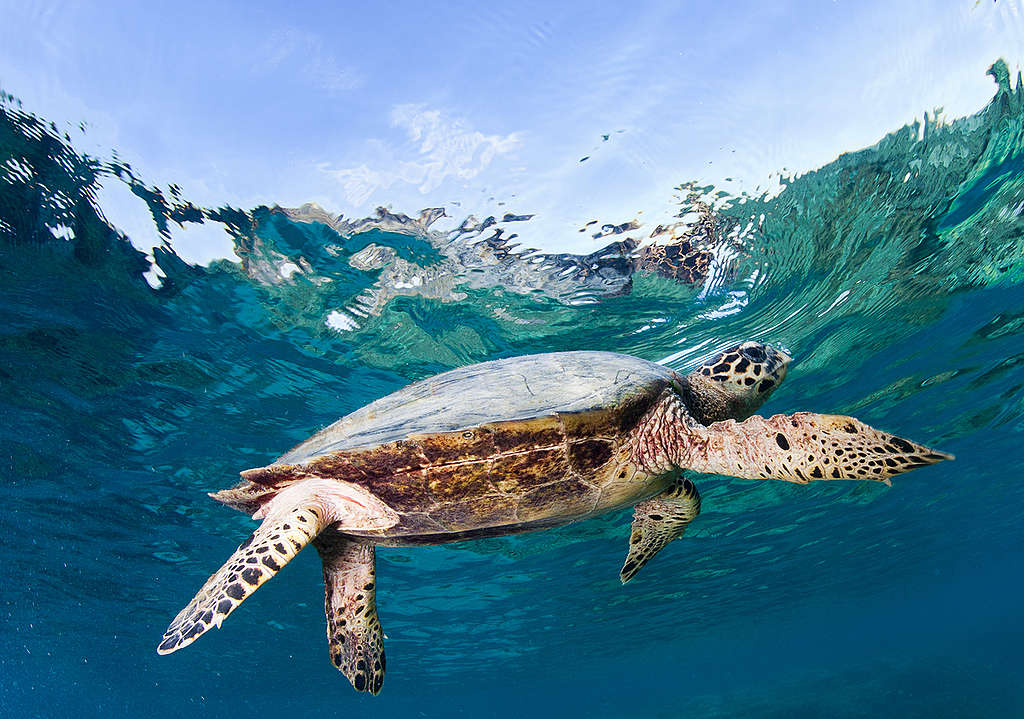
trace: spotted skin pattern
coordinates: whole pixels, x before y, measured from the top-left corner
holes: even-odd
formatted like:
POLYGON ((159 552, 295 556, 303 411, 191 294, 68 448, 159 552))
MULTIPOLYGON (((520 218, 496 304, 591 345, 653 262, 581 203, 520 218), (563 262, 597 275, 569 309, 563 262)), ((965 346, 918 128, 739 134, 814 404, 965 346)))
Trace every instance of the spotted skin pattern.
POLYGON ((246 541, 242 543, 223 567, 209 578, 193 599, 172 621, 157 650, 161 654, 168 654, 189 645, 209 629, 220 626, 224 619, 252 593, 286 564, 325 527, 324 512, 320 508, 299 506, 290 511, 268 517, 246 541))
POLYGON ((748 341, 724 351, 717 357, 698 368, 697 372, 713 381, 733 386, 739 391, 750 390, 762 395, 774 389, 781 379, 778 375, 778 370, 789 358, 778 350, 757 342, 748 341))
POLYGON ((853 417, 800 412, 790 415, 776 415, 769 418, 754 416, 742 422, 728 420, 706 427, 692 427, 685 433, 678 433, 670 451, 679 465, 698 471, 751 479, 775 479, 803 484, 817 480, 868 480, 889 483, 892 476, 954 457, 868 426, 853 417))
POLYGON ((757 342, 749 341, 725 350, 699 367, 685 378, 684 396, 692 418, 705 425, 730 418, 740 420, 747 418, 765 402, 784 379, 791 358, 785 352, 757 342))
MULTIPOLYGON (((644 498, 637 488, 652 477, 636 468, 622 440, 659 395, 643 391, 625 402, 620 412, 582 412, 528 420, 490 423, 462 431, 409 436, 405 439, 371 448, 338 452, 315 459, 302 466, 274 465, 242 472, 247 482, 271 484, 293 481, 309 475, 351 483, 380 499, 398 513, 395 525, 380 529, 352 528, 348 533, 373 539, 380 544, 399 546, 469 539, 459 533, 479 530, 486 536, 509 534, 512 527, 535 524, 552 526, 644 498), (625 471, 628 482, 615 481, 625 471)), ((231 496, 245 494, 236 488, 231 496)), ((667 486, 668 476, 660 485, 667 486)))
POLYGON ((682 536, 689 523, 700 513, 700 496, 694 483, 689 478, 679 478, 667 489, 656 497, 637 504, 634 513, 628 554, 620 573, 620 580, 624 584, 631 580, 642 567, 659 551, 670 542, 682 536))
MULTIPOLYGON (((791 358, 785 352, 757 342, 748 341, 725 350, 705 362, 684 379, 682 397, 668 391, 642 421, 633 436, 633 453, 639 457, 641 466, 675 467, 674 459, 664 449, 663 437, 696 423, 709 424, 723 419, 748 417, 765 402, 784 377, 791 358)), ((620 580, 626 584, 659 551, 682 534, 700 510, 700 497, 695 485, 688 479, 678 479, 661 493, 636 505, 627 558, 620 573, 620 580)))
POLYGON ((377 695, 382 688, 386 666, 382 629, 378 617, 375 597, 376 593, 375 552, 373 545, 354 540, 336 531, 328 530, 312 542, 321 556, 325 586, 325 612, 327 619, 327 633, 331 661, 348 679, 355 689, 377 695))
MULTIPOLYGON (((638 424, 629 441, 636 464, 653 472, 681 469, 752 479, 774 479, 803 483, 815 480, 841 479, 889 481, 897 474, 953 457, 870 427, 853 418, 804 412, 767 418, 748 415, 759 408, 785 374, 789 355, 751 341, 725 352, 688 375, 683 395, 667 390, 638 424), (732 418, 705 424, 701 421, 722 416, 750 417, 741 423, 732 418), (728 388, 729 402, 723 401, 718 387, 728 388)), ((679 491, 685 480, 679 480, 660 494, 636 506, 628 556, 619 578, 625 583, 666 544, 681 535, 700 510, 699 494, 679 491), (652 523, 651 514, 661 519, 652 523)))
POLYGON ((790 358, 786 353, 752 341, 726 350, 684 378, 667 369, 627 356, 588 352, 531 356, 473 366, 438 378, 419 383, 364 408, 388 407, 377 417, 352 413, 271 465, 242 472, 242 483, 213 497, 264 522, 172 622, 158 649, 162 655, 178 650, 219 624, 249 595, 311 541, 323 559, 328 640, 332 661, 357 690, 378 694, 385 674, 383 635, 377 615, 374 545, 418 546, 517 533, 559 526, 628 505, 636 505, 628 555, 619 576, 625 584, 661 549, 684 532, 700 511, 701 498, 685 471, 797 482, 836 479, 889 481, 890 476, 953 457, 870 427, 850 417, 803 412, 766 418, 752 415, 784 378, 790 358), (493 380, 492 372, 506 372, 508 387, 479 409, 488 420, 452 431, 405 431, 398 440, 391 431, 456 406, 465 392, 449 388, 493 380), (574 410, 528 410, 534 415, 501 421, 510 407, 521 403, 519 379, 530 396, 546 379, 556 407, 573 406, 574 410), (384 433, 389 439, 346 446, 337 429, 384 433), (576 392, 569 406, 564 389, 544 374, 559 370, 576 392), (407 400, 426 401, 432 411, 406 411, 407 400), (532 366, 526 376, 509 371, 532 366))

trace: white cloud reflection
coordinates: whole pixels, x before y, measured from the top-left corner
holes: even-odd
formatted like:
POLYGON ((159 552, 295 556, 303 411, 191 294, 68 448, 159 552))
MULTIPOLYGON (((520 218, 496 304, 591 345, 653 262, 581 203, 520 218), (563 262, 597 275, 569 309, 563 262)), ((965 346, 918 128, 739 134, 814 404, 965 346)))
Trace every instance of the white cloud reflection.
POLYGON ((365 84, 365 78, 357 70, 341 63, 319 35, 293 28, 283 28, 272 33, 265 43, 264 48, 265 55, 263 64, 267 70, 286 71, 294 78, 300 78, 320 89, 332 93, 355 90, 365 84))
POLYGON ((496 156, 511 152, 521 145, 521 133, 515 132, 506 135, 486 134, 474 129, 465 118, 454 117, 443 111, 416 104, 402 104, 394 107, 390 114, 391 126, 404 131, 407 147, 401 147, 375 138, 366 143, 367 154, 374 156, 355 167, 324 170, 342 184, 347 201, 356 207, 364 206, 378 190, 386 190, 397 184, 414 185, 421 195, 439 188, 449 177, 469 181, 489 166, 496 156), (412 155, 415 159, 400 159, 412 155))

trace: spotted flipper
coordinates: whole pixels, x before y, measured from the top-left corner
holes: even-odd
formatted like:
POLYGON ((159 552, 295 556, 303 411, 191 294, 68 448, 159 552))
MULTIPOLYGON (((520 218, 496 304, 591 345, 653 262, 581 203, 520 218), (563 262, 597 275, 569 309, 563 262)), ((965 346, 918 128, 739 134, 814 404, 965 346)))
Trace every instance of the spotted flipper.
POLYGON ((275 574, 318 534, 326 525, 324 508, 300 505, 287 510, 272 513, 250 537, 242 543, 220 570, 210 577, 193 599, 170 624, 157 651, 161 654, 169 654, 190 644, 212 627, 219 627, 225 618, 261 585, 275 574))
POLYGON ((871 427, 851 417, 800 412, 792 415, 776 415, 767 419, 756 415, 740 423, 733 420, 717 422, 706 428, 690 427, 688 440, 681 449, 678 465, 697 471, 753 479, 769 478, 799 483, 834 479, 888 481, 892 476, 954 457, 871 427))
POLYGON ((168 654, 190 644, 212 627, 219 627, 223 621, 243 600, 280 569, 325 528, 371 530, 385 529, 395 524, 398 515, 377 497, 357 485, 318 477, 306 477, 289 484, 266 499, 267 492, 246 492, 243 487, 212 495, 230 505, 248 507, 254 500, 261 503, 253 518, 263 520, 261 526, 236 551, 222 568, 210 578, 186 608, 181 611, 171 624, 158 648, 159 654, 168 654))
POLYGON ((378 694, 382 686, 386 666, 382 630, 378 618, 375 599, 375 551, 372 545, 355 541, 335 532, 328 532, 313 541, 321 557, 326 591, 325 608, 327 619, 327 633, 332 663, 346 676, 356 690, 378 694))
POLYGON ((619 575, 624 585, 659 551, 671 541, 681 536, 689 524, 700 512, 700 497, 696 487, 690 479, 676 479, 670 487, 660 494, 636 505, 633 520, 628 555, 619 575))

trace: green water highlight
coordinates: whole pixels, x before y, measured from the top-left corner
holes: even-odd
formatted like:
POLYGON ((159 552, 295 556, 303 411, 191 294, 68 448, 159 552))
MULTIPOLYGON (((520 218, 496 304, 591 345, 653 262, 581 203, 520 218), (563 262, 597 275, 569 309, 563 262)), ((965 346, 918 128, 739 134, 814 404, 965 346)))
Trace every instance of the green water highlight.
MULTIPOLYGON (((722 197, 714 205, 715 232, 739 240, 704 284, 693 286, 652 274, 608 270, 615 292, 577 277, 525 293, 508 276, 527 255, 488 275, 466 258, 465 274, 441 292, 392 287, 365 317, 349 311, 364 293, 387 289, 389 267, 460 267, 452 247, 465 238, 397 220, 344 228, 293 220, 273 208, 200 208, 175 189, 149 186, 122 162, 83 156, 68 135, 5 97, 0 115, 0 441, 6 491, 0 518, 4 580, 0 585, 0 707, 15 716, 60 716, 86 705, 109 717, 304 711, 318 716, 350 711, 400 716, 592 715, 603 716, 1012 716, 1024 702, 1019 683, 1022 505, 1018 440, 1024 413, 1024 210, 1024 90, 996 63, 996 95, 980 113, 948 122, 932 116, 788 182, 776 196, 722 197), (384 694, 369 701, 356 696, 330 665, 324 650, 319 567, 302 554, 218 631, 173 657, 157 657, 152 646, 181 605, 252 524, 204 497, 344 414, 411 381, 462 364, 531 352, 586 348, 627 352, 683 370, 740 338, 778 342, 796 357, 788 377, 763 412, 839 412, 957 454, 957 460, 895 480, 893 489, 846 482, 805 486, 701 477, 704 511, 683 539, 668 547, 625 589, 616 577, 629 529, 626 512, 543 533, 435 548, 381 551, 378 600, 392 664, 384 694), (106 221, 95 190, 103 182, 126 183, 150 209, 158 233, 181 222, 227 227, 240 259, 196 267, 177 256, 168 231, 149 259, 106 221), (393 250, 389 266, 360 270, 350 260, 371 245, 393 250), (332 312, 345 312, 358 326, 329 325, 332 312)), ((556 276, 567 260, 548 259, 556 276)))

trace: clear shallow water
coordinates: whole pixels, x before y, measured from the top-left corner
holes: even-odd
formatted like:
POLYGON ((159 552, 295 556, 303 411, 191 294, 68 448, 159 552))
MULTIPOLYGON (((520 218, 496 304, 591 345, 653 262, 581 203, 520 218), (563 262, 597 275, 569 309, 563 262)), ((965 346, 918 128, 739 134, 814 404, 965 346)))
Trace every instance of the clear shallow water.
MULTIPOLYGON (((714 212, 716 258, 708 281, 692 285, 624 269, 611 252, 598 261, 509 253, 501 240, 531 220, 499 217, 491 227, 447 232, 388 216, 331 228, 272 208, 200 208, 172 188, 152 187, 121 163, 82 156, 71 139, 6 98, 0 128, 0 419, 4 478, 0 707, 9 715, 204 715, 291 711, 409 716, 593 715, 598 716, 1015 716, 1024 706, 1020 685, 1021 505, 1019 442, 1024 406, 1024 91, 997 65, 998 94, 974 117, 896 129, 877 144, 794 180, 776 197, 721 197, 714 212), (379 600, 390 662, 384 693, 376 699, 355 694, 326 658, 317 557, 303 553, 216 632, 174 656, 158 657, 154 648, 168 622, 251 528, 251 521, 205 498, 343 414, 414 380, 460 364, 536 351, 588 348, 628 352, 685 370, 706 355, 742 337, 781 343, 797 358, 764 413, 810 410, 848 414, 957 455, 958 460, 898 478, 890 488, 843 483, 797 486, 703 477, 704 512, 688 532, 623 588, 616 577, 628 536, 628 511, 552 532, 435 548, 379 551, 379 600), (227 226, 241 261, 190 267, 165 243, 150 262, 107 225, 94 199, 96 185, 122 181, 149 204, 158 230, 187 222, 227 226)), ((650 235, 597 216, 610 240, 650 235)))

